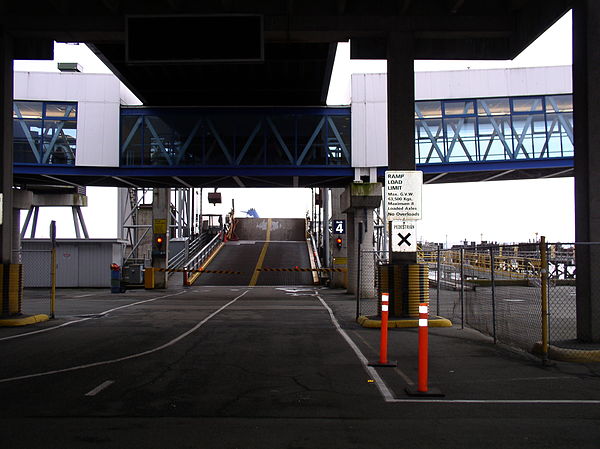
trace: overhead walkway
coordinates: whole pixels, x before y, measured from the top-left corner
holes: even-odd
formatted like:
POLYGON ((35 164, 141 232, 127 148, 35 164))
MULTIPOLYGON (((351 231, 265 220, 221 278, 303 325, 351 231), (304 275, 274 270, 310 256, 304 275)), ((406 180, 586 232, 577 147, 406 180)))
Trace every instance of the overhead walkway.
MULTIPOLYGON (((53 140, 41 145, 22 113, 30 102, 15 102, 15 157, 14 176, 16 184, 34 184, 63 183, 68 185, 134 187, 343 187, 354 179, 359 158, 352 150, 351 110, 347 107, 220 109, 121 108, 118 167, 77 165, 75 154, 85 154, 86 145, 78 146, 73 137, 69 142, 74 157, 60 159, 57 154, 64 149, 53 140)), ((416 101, 415 106, 415 158, 418 169, 424 171, 424 183, 482 181, 573 176, 573 103, 571 94, 454 100, 416 101)), ((72 124, 73 118, 69 116, 48 122, 61 129, 72 124)), ((378 176, 382 178, 386 167, 378 166, 378 176)))
POLYGON ((306 225, 304 219, 236 218, 236 225, 231 235, 232 240, 225 242, 214 258, 202 267, 210 272, 200 274, 193 285, 226 285, 235 286, 314 285, 314 277, 306 235, 306 225), (226 274, 226 272, 238 272, 241 274, 226 274), (223 274, 213 273, 223 271, 223 274))

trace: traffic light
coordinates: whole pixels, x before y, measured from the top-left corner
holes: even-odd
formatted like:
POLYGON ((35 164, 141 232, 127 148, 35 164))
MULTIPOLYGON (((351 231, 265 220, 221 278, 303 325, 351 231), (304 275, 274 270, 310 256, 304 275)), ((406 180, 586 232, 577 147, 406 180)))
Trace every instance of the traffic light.
POLYGON ((341 237, 337 237, 336 240, 336 245, 339 250, 340 248, 341 250, 342 246, 343 241, 341 237))
POLYGON ((152 255, 155 256, 162 256, 166 255, 166 234, 154 234, 153 242, 152 255))

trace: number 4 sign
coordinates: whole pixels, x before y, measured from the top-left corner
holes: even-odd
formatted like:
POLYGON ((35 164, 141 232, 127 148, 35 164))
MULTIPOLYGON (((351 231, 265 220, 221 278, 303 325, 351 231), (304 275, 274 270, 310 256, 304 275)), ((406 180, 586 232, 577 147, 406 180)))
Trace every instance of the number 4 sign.
POLYGON ((336 234, 345 234, 346 222, 345 220, 333 220, 333 233, 336 234))

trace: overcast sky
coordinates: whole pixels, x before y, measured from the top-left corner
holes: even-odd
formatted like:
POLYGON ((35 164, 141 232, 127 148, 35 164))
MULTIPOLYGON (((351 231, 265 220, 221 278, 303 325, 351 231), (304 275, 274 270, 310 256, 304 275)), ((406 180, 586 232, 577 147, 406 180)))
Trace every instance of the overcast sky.
MULTIPOLYGON (((464 239, 471 241, 489 240, 503 242, 531 241, 538 235, 546 235, 550 241, 570 241, 574 239, 574 201, 573 178, 524 181, 498 181, 474 183, 425 185, 423 191, 423 220, 418 223, 418 237, 430 241, 454 243, 464 239)), ((478 68, 520 67, 566 65, 571 64, 571 15, 568 13, 513 61, 415 61, 415 71, 444 70, 463 70, 478 68)), ((223 195, 223 205, 213 206, 205 202, 204 209, 206 213, 226 213, 231 207, 231 200, 235 198, 236 210, 241 211, 254 207, 262 217, 304 217, 310 208, 310 189, 220 189, 223 195)), ((327 104, 350 104, 350 74, 355 73, 385 73, 386 61, 349 61, 349 43, 339 43, 327 104)), ((116 189, 102 188, 88 188, 89 207, 84 210, 84 216, 92 238, 108 238, 117 236, 116 189), (105 204, 115 204, 115 208, 107 208, 105 204)), ((57 71, 56 62, 79 62, 87 73, 107 73, 111 72, 83 45, 55 44, 55 61, 15 61, 15 70, 42 71, 57 71)), ((41 212, 38 224, 38 236, 48 236, 48 224, 51 219, 58 220, 58 237, 74 237, 71 210, 61 208, 48 208, 41 212)))

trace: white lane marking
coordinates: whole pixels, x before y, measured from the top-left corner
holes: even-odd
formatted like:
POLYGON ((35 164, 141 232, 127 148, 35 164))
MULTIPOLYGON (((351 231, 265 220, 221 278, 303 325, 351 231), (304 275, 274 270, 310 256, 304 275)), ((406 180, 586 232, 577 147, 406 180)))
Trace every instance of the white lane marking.
POLYGON ((235 298, 209 315, 187 331, 181 334, 177 337, 162 345, 145 351, 114 359, 90 363, 84 365, 80 365, 63 369, 55 370, 28 375, 18 376, 10 378, 0 379, 0 383, 4 383, 21 380, 68 372, 85 369, 93 367, 107 365, 116 363, 141 357, 160 351, 173 345, 185 338, 199 328, 216 315, 245 295, 250 290, 246 290, 235 298))
POLYGON ((87 396, 94 396, 114 383, 116 381, 111 380, 107 380, 93 389, 84 395, 87 396))
MULTIPOLYGON (((417 385, 408 376, 401 370, 397 367, 393 367, 394 371, 410 386, 412 386, 417 385)), ((355 336, 357 337, 368 347, 376 354, 377 354, 377 350, 362 337, 358 332, 354 331, 352 331, 355 336)))
POLYGON ((73 298, 82 298, 96 295, 94 294, 83 294, 85 295, 81 295, 73 296, 73 298))
POLYGON ((488 400, 452 399, 428 399, 424 398, 420 399, 416 398, 398 399, 394 398, 392 392, 383 381, 374 368, 368 366, 368 362, 360 350, 356 345, 340 326, 331 309, 318 294, 316 296, 328 311, 332 321, 338 331, 354 351, 361 362, 363 367, 376 383, 385 401, 389 403, 428 403, 451 404, 547 404, 549 405, 554 404, 559 405, 563 404, 572 405, 593 405, 600 404, 600 400, 503 400, 496 400, 492 399, 488 400))
POLYGON ((393 399, 386 402, 399 403, 432 403, 455 404, 569 404, 573 405, 584 404, 600 404, 600 400, 520 400, 497 400, 493 399, 489 400, 478 400, 458 399, 454 400, 450 399, 427 399, 393 399))
POLYGON ((60 325, 34 331, 29 332, 6 337, 0 338, 0 342, 1 341, 9 340, 41 333, 47 332, 58 329, 63 327, 82 322, 105 315, 113 311, 120 309, 125 308, 144 303, 150 302, 169 297, 179 295, 186 292, 185 290, 174 294, 164 295, 146 300, 136 302, 116 308, 110 309, 106 311, 98 313, 93 316, 67 322, 60 325))
POLYGON ((332 310, 318 293, 315 291, 316 296, 329 313, 331 320, 339 334, 343 337, 350 347, 354 352, 361 363, 364 369, 370 377, 375 383, 386 402, 390 402, 394 401, 393 394, 373 367, 368 366, 368 361, 354 342, 343 329, 342 329, 334 315, 332 310))

